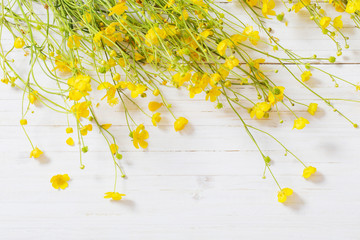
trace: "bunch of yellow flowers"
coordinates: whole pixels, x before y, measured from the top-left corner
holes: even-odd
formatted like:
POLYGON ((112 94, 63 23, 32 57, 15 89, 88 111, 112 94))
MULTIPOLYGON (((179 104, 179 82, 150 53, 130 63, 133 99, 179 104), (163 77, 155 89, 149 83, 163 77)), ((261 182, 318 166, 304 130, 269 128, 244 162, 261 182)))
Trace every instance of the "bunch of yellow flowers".
MULTIPOLYGON (((46 149, 40 149, 32 143, 25 129, 30 105, 41 104, 61 113, 73 116, 76 121, 76 129, 69 125, 64 131, 70 136, 65 143, 70 146, 78 145, 80 150, 80 168, 84 170, 83 155, 89 150, 85 140, 88 133, 96 126, 107 142, 116 170, 126 177, 119 163, 122 158, 121 151, 111 131, 111 123, 101 124, 94 110, 100 106, 92 101, 92 95, 102 93, 102 101, 112 107, 122 105, 125 110, 124 120, 129 128, 129 135, 136 149, 147 149, 150 136, 143 123, 136 122, 127 109, 127 101, 133 103, 156 127, 163 118, 160 108, 166 109, 172 119, 175 132, 185 129, 189 121, 173 112, 163 93, 168 88, 177 88, 187 90, 190 98, 202 93, 205 100, 216 103, 216 108, 223 108, 223 103, 228 104, 243 124, 251 140, 258 145, 251 131, 260 131, 277 141, 285 150, 296 158, 303 168, 303 178, 309 178, 317 169, 305 164, 273 136, 246 123, 242 114, 249 114, 251 118, 268 118, 271 111, 279 112, 278 105, 284 105, 294 116, 294 129, 303 129, 309 122, 305 117, 299 116, 291 109, 294 102, 303 106, 313 116, 317 110, 317 103, 301 103, 288 96, 285 87, 277 85, 263 69, 263 63, 270 59, 279 63, 294 77, 294 81, 302 85, 356 127, 357 125, 335 108, 330 101, 322 97, 306 84, 311 81, 312 71, 321 71, 331 79, 353 85, 355 90, 360 87, 309 64, 305 60, 326 60, 332 63, 336 61, 334 56, 324 59, 315 56, 304 58, 283 47, 263 22, 273 16, 283 22, 284 14, 276 14, 274 0, 237 0, 244 13, 255 15, 250 17, 247 25, 209 0, 160 0, 148 1, 130 0, 108 1, 103 0, 77 1, 73 0, 53 1, 46 0, 28 1, 8 0, 5 7, 1 8, 2 24, 0 36, 7 34, 14 37, 13 49, 1 49, 3 83, 22 90, 25 96, 20 123, 32 147, 30 157, 39 158, 46 149), (30 58, 30 69, 25 78, 7 56, 15 49, 23 49, 25 57, 30 58), (39 65, 50 81, 56 82, 56 89, 40 85, 34 73, 34 65, 39 65), (253 101, 253 93, 239 90, 238 86, 247 86, 256 91, 257 101, 253 101), (301 70, 301 74, 293 73, 284 63, 292 63, 301 70), (40 5, 45 13, 45 20, 35 13, 40 5), (138 105, 137 101, 146 102, 150 113, 138 105), (281 58, 275 54, 280 49, 287 55, 281 58), (151 94, 157 101, 148 101, 146 97, 151 94), (252 57, 251 51, 262 57, 258 58, 252 57), (77 142, 71 135, 77 133, 77 142), (262 38, 261 32, 268 38, 262 38), (56 100, 49 96, 57 96, 56 100)), ((341 32, 342 25, 341 15, 331 19, 320 8, 306 0, 301 0, 288 9, 298 12, 305 7, 324 33, 334 39, 334 32, 341 32), (333 31, 328 30, 329 26, 333 26, 333 31)), ((289 188, 282 188, 271 171, 269 158, 258 148, 265 165, 279 188, 278 199, 282 203, 294 192, 289 188)), ((330 1, 337 9, 341 6, 356 19, 359 9, 359 1, 330 1)), ((66 189, 70 176, 58 174, 51 179, 52 186, 57 189, 66 189)), ((106 193, 105 198, 119 200, 126 195, 116 192, 117 173, 115 175, 114 191, 106 193)), ((336 42, 340 55, 341 51, 340 43, 336 42)))

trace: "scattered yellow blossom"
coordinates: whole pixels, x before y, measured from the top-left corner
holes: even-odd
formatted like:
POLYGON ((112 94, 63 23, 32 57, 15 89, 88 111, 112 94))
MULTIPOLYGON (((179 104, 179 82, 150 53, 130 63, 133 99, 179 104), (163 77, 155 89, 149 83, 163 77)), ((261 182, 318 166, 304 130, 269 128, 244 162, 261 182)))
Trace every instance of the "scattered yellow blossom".
POLYGON ((287 199, 287 197, 292 195, 293 194, 293 190, 289 188, 283 188, 282 190, 278 192, 278 201, 282 203, 284 203, 287 199))
POLYGON ((271 108, 271 104, 268 102, 263 102, 259 103, 255 104, 255 105, 250 111, 250 115, 252 119, 255 115, 258 119, 262 119, 264 117, 265 113, 269 111, 271 108))
POLYGON ((345 11, 348 13, 355 13, 356 11, 360 11, 360 1, 358 0, 351 0, 347 1, 347 3, 345 11))
POLYGON ((111 198, 113 200, 117 201, 122 199, 122 197, 126 196, 125 194, 121 194, 117 192, 106 192, 104 198, 106 199, 111 198))
POLYGON ((316 111, 317 111, 318 105, 317 103, 310 103, 308 107, 308 110, 307 110, 311 115, 315 115, 316 111))
POLYGON ((114 156, 116 154, 119 148, 118 145, 114 144, 111 144, 110 147, 111 152, 114 156))
POLYGON ((323 29, 327 28, 331 21, 331 18, 326 16, 325 16, 321 18, 319 23, 322 29, 323 27, 323 29))
POLYGON ((295 10, 295 13, 299 12, 302 8, 309 5, 311 1, 312 0, 302 0, 297 3, 293 5, 292 10, 295 10))
POLYGON ((276 12, 272 9, 275 8, 275 4, 274 0, 262 0, 263 5, 262 6, 262 12, 265 18, 268 18, 267 15, 276 15, 276 12))
POLYGON ((304 82, 308 81, 312 75, 313 74, 309 71, 304 71, 301 75, 301 80, 304 82))
POLYGON ((316 172, 316 168, 311 166, 306 167, 303 171, 303 177, 307 179, 308 178, 313 174, 316 172))
POLYGON ((37 96, 38 92, 37 91, 33 91, 29 94, 28 99, 29 97, 29 102, 32 104, 34 104, 37 99, 37 96))
POLYGON ((157 126, 157 123, 159 123, 161 119, 160 113, 155 113, 154 115, 153 113, 152 119, 151 119, 154 126, 157 126))
POLYGON ((339 16, 334 18, 333 22, 333 26, 337 29, 342 29, 343 27, 343 21, 341 20, 342 16, 341 15, 339 16))
POLYGON ((179 131, 183 130, 186 125, 188 124, 188 120, 187 119, 183 117, 179 117, 178 120, 177 118, 174 124, 174 127, 175 131, 179 131))
POLYGON ((212 102, 215 102, 217 98, 217 97, 221 95, 221 91, 218 89, 221 89, 221 87, 213 87, 211 90, 207 91, 206 98, 205 97, 206 101, 210 98, 211 103, 212 102))
POLYGON ((21 119, 20 122, 21 125, 27 125, 27 120, 25 119, 21 119))
POLYGON ((63 189, 63 190, 67 188, 68 186, 68 181, 70 180, 70 176, 69 178, 68 174, 60 174, 53 176, 50 180, 50 182, 55 189, 63 189))
POLYGON ((102 128, 106 130, 110 128, 112 125, 113 124, 104 124, 100 126, 102 127, 102 128))
POLYGON ((79 47, 81 43, 80 44, 81 37, 76 35, 71 35, 73 36, 69 36, 67 43, 67 46, 71 49, 75 47, 77 48, 79 47))
POLYGON ((31 157, 35 158, 38 158, 44 153, 37 147, 36 147, 31 151, 30 155, 30 159, 31 157))
POLYGON ((18 37, 17 37, 14 42, 14 47, 17 48, 23 48, 25 44, 24 40, 22 38, 18 37))
POLYGON ((150 103, 149 101, 148 107, 150 111, 154 112, 158 110, 163 104, 164 103, 154 102, 156 101, 151 101, 150 103))
POLYGON ((67 134, 72 133, 73 133, 73 128, 69 127, 66 128, 66 133, 69 133, 67 134))
POLYGON ((80 102, 82 103, 77 103, 71 107, 71 112, 74 113, 77 119, 80 119, 81 117, 86 118, 89 116, 90 112, 88 108, 90 104, 89 102, 80 102))
POLYGON ((109 16, 112 16, 114 14, 120 15, 124 13, 128 8, 126 5, 126 2, 124 0, 120 0, 118 4, 117 4, 113 7, 109 9, 110 13, 109 12, 109 16))
POLYGON ((133 133, 133 144, 135 148, 139 149, 139 146, 145 149, 146 147, 147 149, 148 144, 145 140, 149 138, 148 130, 147 132, 143 124, 140 124, 133 133))
POLYGON ((273 91, 269 91, 268 100, 272 105, 273 105, 278 102, 283 100, 284 94, 284 92, 285 88, 281 86, 276 86, 271 90, 273 91))
POLYGON ((300 130, 304 128, 307 125, 305 124, 309 124, 309 121, 306 119, 302 117, 300 117, 294 120, 294 124, 293 129, 295 128, 300 130))
POLYGON ((74 146, 74 144, 75 144, 73 139, 70 137, 66 140, 66 143, 70 146, 74 146))

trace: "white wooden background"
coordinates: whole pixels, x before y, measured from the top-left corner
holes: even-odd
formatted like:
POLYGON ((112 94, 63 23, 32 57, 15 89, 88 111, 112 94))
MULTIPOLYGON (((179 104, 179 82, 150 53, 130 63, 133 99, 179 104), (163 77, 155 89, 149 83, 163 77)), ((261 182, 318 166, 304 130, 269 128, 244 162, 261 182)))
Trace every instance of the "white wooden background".
MULTIPOLYGON (((203 95, 191 100, 184 91, 170 90, 168 98, 178 116, 186 116, 191 122, 181 134, 173 132, 171 117, 164 113, 164 120, 158 130, 147 119, 145 123, 150 135, 148 151, 135 150, 128 137, 122 109, 106 108, 101 110, 102 122, 115 124, 112 129, 120 143, 124 158, 122 163, 129 178, 118 182, 118 191, 127 195, 122 201, 114 202, 103 199, 104 192, 111 191, 113 184, 113 165, 102 137, 94 130, 86 138, 90 151, 84 157, 85 170, 79 170, 77 149, 66 145, 66 118, 40 106, 28 119, 27 129, 35 144, 45 151, 45 156, 39 160, 29 159, 30 146, 18 123, 21 116, 21 93, 2 83, 0 92, 0 239, 164 239, 168 240, 199 239, 360 239, 360 161, 359 156, 360 132, 308 93, 276 64, 263 66, 273 69, 279 68, 281 72, 272 75, 277 83, 286 87, 287 94, 305 102, 319 102, 319 112, 315 117, 309 116, 303 108, 297 106, 298 114, 307 118, 312 122, 302 131, 292 130, 293 117, 284 110, 282 116, 285 122, 281 125, 275 113, 271 113, 271 120, 255 121, 245 117, 250 123, 269 131, 275 135, 308 164, 316 167, 319 171, 311 180, 301 178, 302 168, 291 156, 285 157, 282 149, 270 139, 260 134, 255 134, 261 146, 273 159, 272 168, 282 186, 294 188, 295 194, 285 205, 277 202, 277 187, 270 177, 262 179, 263 161, 238 120, 229 108, 215 110, 213 103, 203 101, 203 95), (66 191, 56 191, 49 182, 52 175, 67 172, 72 179, 66 191)), ((335 45, 317 29, 305 13, 298 14, 287 14, 288 28, 274 20, 270 25, 284 45, 305 56, 316 54, 327 57, 336 53, 335 45)), ((316 63, 320 67, 355 83, 360 82, 360 33, 349 20, 344 19, 345 25, 344 32, 350 36, 350 49, 345 51, 336 64, 316 63)), ((315 74, 309 85, 325 97, 339 97, 359 99, 360 93, 353 88, 342 84, 337 89, 325 75, 315 74)), ((360 123, 359 104, 340 102, 335 106, 356 122, 360 123)), ((240 16, 239 7, 231 3, 218 3, 240 16)), ((13 43, 10 37, 1 39, 4 45, 10 47, 13 43)), ((17 63, 26 63, 22 52, 18 51, 17 63)), ((133 111, 140 122, 142 116, 133 111)))

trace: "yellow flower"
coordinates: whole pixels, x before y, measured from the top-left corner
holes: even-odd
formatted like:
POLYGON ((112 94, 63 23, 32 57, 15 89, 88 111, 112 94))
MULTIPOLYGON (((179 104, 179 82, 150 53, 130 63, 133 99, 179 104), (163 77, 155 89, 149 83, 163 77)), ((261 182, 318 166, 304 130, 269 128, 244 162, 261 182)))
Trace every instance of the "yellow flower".
POLYGON ((67 128, 66 129, 66 133, 69 133, 67 134, 72 133, 73 133, 73 128, 69 127, 67 128))
POLYGON ((140 124, 133 133, 133 144, 135 148, 139 149, 139 146, 145 149, 146 147, 147 149, 148 144, 145 140, 149 138, 149 134, 148 133, 145 129, 144 125, 142 124, 140 124))
POLYGON ((278 192, 278 201, 282 203, 284 203, 287 199, 287 197, 292 195, 293 194, 293 190, 289 188, 283 188, 282 190, 278 192))
POLYGON ((191 72, 186 72, 188 73, 177 73, 172 77, 173 83, 174 83, 176 87, 181 87, 184 83, 189 81, 191 77, 191 72))
POLYGON ((81 45, 80 44, 81 37, 76 35, 72 35, 73 36, 69 36, 67 43, 67 46, 71 49, 75 47, 77 48, 81 45))
POLYGON ((301 80, 304 82, 308 81, 312 75, 313 74, 309 71, 304 71, 301 75, 301 80))
POLYGON ((73 139, 70 137, 66 140, 66 143, 70 146, 74 146, 74 144, 75 144, 73 139))
POLYGON ((349 0, 347 3, 345 11, 348 13, 353 13, 360 10, 360 1, 358 0, 349 0))
POLYGON ((306 167, 303 171, 303 177, 307 179, 308 178, 313 174, 316 172, 316 168, 311 166, 306 167))
POLYGON ((72 68, 72 67, 76 67, 77 63, 76 58, 73 63, 71 63, 67 61, 60 55, 59 55, 55 57, 55 63, 56 67, 52 70, 58 70, 63 73, 70 73, 72 68))
POLYGON ((127 86, 130 91, 131 91, 131 97, 134 98, 135 98, 142 94, 147 89, 145 85, 140 84, 134 85, 135 84, 130 84, 127 86))
POLYGON ((177 118, 174 124, 174 127, 175 131, 179 131, 183 130, 186 125, 188 124, 188 120, 187 119, 183 117, 179 117, 178 120, 177 118))
POLYGON ((92 15, 88 12, 85 12, 82 16, 83 20, 88 23, 90 23, 92 19, 92 15))
POLYGON ((118 145, 114 144, 111 144, 110 147, 111 152, 114 156, 116 154, 119 148, 118 145))
POLYGON ((194 98, 195 95, 201 93, 203 90, 201 87, 189 85, 188 88, 190 96, 190 98, 194 98))
POLYGON ((18 37, 17 37, 14 42, 14 47, 17 48, 23 48, 25 44, 24 40, 22 38, 18 37))
POLYGON ((157 123, 159 123, 161 119, 160 113, 155 113, 154 115, 153 113, 152 119, 151 119, 154 126, 157 126, 157 123))
POLYGON ((28 97, 31 104, 35 104, 33 103, 37 100, 37 96, 38 92, 36 91, 34 91, 30 93, 28 97))
POLYGON ((85 93, 91 91, 91 86, 90 81, 91 83, 91 76, 79 74, 75 76, 70 78, 67 82, 70 87, 77 90, 85 93))
POLYGON ((267 102, 263 102, 255 104, 255 106, 251 109, 250 114, 251 118, 253 118, 255 116, 259 119, 263 118, 266 112, 268 112, 271 108, 271 104, 267 102))
POLYGON ((163 104, 164 103, 158 103, 160 102, 151 101, 153 102, 149 102, 148 107, 150 111, 154 112, 160 108, 163 104))
POLYGON ((308 110, 307 110, 311 115, 315 115, 316 111, 317 111, 318 105, 317 103, 310 103, 308 107, 308 110))
POLYGON ((265 0, 261 1, 263 2, 262 8, 262 12, 266 19, 267 17, 268 19, 267 15, 276 15, 276 12, 272 9, 275 7, 275 3, 274 0, 265 0))
POLYGON ((104 124, 100 126, 102 127, 102 128, 106 130, 110 128, 112 125, 113 124, 104 124))
POLYGON ((220 87, 213 87, 211 90, 207 91, 206 98, 205 97, 206 101, 210 98, 211 103, 212 102, 215 102, 218 96, 221 95, 221 91, 218 90, 222 88, 220 87))
POLYGON ((343 27, 343 23, 341 19, 342 17, 341 15, 339 16, 335 18, 334 18, 333 22, 333 26, 337 29, 342 29, 343 27))
POLYGON ((231 57, 227 58, 224 64, 224 66, 231 70, 232 69, 238 65, 239 65, 239 60, 233 56, 229 56, 231 57))
POLYGON ((80 129, 80 134, 84 136, 86 136, 88 132, 88 131, 92 131, 92 126, 93 125, 89 124, 84 126, 80 129))
POLYGON ((188 12, 184 9, 182 12, 182 16, 179 17, 180 20, 184 19, 186 21, 189 17, 189 16, 188 12))
POLYGON ((224 56, 227 48, 228 46, 228 40, 226 39, 224 40, 223 40, 217 45, 217 49, 218 53, 222 56, 224 56))
POLYGON ((70 180, 70 176, 69 178, 68 174, 60 174, 53 176, 50 180, 50 181, 55 189, 60 189, 60 188, 64 190, 64 189, 68 187, 68 182, 66 182, 70 180))
POLYGON ((108 10, 110 11, 109 16, 110 16, 114 14, 120 15, 124 13, 128 8, 126 5, 126 2, 122 0, 120 0, 118 4, 117 4, 113 7, 108 10))
POLYGON ((164 39, 167 37, 167 34, 165 30, 157 27, 150 29, 145 36, 145 43, 149 46, 154 45, 158 45, 159 43, 159 38, 164 39))
POLYGON ((326 16, 325 16, 321 18, 319 23, 321 27, 321 28, 325 29, 330 23, 331 22, 331 18, 326 16))
POLYGON ((258 1, 259 0, 246 0, 247 3, 252 7, 256 5, 257 5, 258 1))
POLYGON ((76 103, 76 104, 72 106, 70 111, 75 114, 76 118, 78 119, 82 118, 80 117, 86 118, 88 117, 90 112, 88 108, 90 104, 89 102, 83 102, 79 103, 76 103))
POLYGON ((235 34, 231 36, 230 39, 231 40, 233 44, 238 45, 242 42, 246 40, 248 38, 244 35, 242 34, 235 34))
POLYGON ((31 157, 35 158, 38 158, 44 153, 37 147, 36 147, 31 151, 30 155, 30 159, 31 157))
POLYGON ((305 6, 308 6, 310 4, 311 0, 302 0, 297 3, 293 5, 292 10, 295 10, 295 14, 296 13, 305 6))
POLYGON ((271 90, 273 91, 269 91, 268 100, 272 105, 273 105, 278 102, 283 100, 284 95, 282 94, 284 94, 284 90, 285 88, 281 86, 276 86, 271 90))
POLYGON ((117 192, 107 192, 104 197, 105 199, 112 198, 112 200, 113 200, 117 201, 122 199, 122 197, 126 196, 125 194, 121 194, 117 192))
POLYGON ((27 120, 25 119, 21 119, 20 122, 21 125, 27 125, 27 120))
POLYGON ((295 128, 300 130, 304 128, 307 125, 305 124, 309 124, 309 121, 306 119, 302 117, 300 117, 294 120, 294 124, 293 129, 295 128))

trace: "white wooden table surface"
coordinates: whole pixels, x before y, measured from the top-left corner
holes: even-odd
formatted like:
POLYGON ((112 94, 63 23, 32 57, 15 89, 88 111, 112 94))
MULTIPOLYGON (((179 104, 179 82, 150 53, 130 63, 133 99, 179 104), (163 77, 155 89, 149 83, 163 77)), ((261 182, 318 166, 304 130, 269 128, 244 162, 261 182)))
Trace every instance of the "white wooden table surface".
MULTIPOLYGON (((122 201, 114 202, 103 199, 103 193, 112 190, 114 174, 112 161, 103 138, 94 130, 85 138, 90 149, 84 158, 85 169, 80 171, 77 149, 68 147, 65 143, 67 137, 65 133, 66 117, 52 112, 44 107, 32 108, 36 111, 28 119, 27 129, 35 144, 44 150, 45 158, 38 160, 29 158, 30 146, 18 123, 21 116, 21 92, 1 83, 0 95, 0 240, 17 239, 163 239, 170 240, 199 239, 342 239, 347 240, 360 239, 360 153, 360 132, 293 81, 278 65, 266 65, 272 69, 280 69, 279 74, 272 74, 277 84, 285 86, 288 94, 305 102, 319 102, 319 113, 313 117, 306 113, 306 109, 298 107, 299 114, 309 119, 311 123, 301 131, 292 130, 293 118, 287 111, 281 112, 285 123, 280 125, 276 113, 271 113, 270 120, 256 121, 245 117, 250 123, 272 133, 282 141, 304 161, 318 169, 318 173, 310 180, 302 179, 302 167, 290 156, 284 157, 284 151, 276 143, 263 135, 255 133, 260 145, 273 160, 272 168, 282 186, 294 188, 295 196, 285 205, 277 202, 277 187, 271 178, 262 179, 263 161, 233 112, 228 107, 217 111, 212 103, 204 101, 203 95, 190 100, 185 91, 169 90, 168 98, 177 114, 190 120, 189 126, 180 134, 173 131, 171 118, 167 115, 159 128, 152 127, 148 119, 145 123, 150 135, 148 151, 135 150, 128 136, 122 109, 106 107, 100 109, 103 123, 112 123, 124 157, 122 162, 129 179, 118 181, 118 191, 127 195, 122 201), (66 191, 56 191, 49 182, 52 175, 67 172, 72 178, 66 191)), ((334 44, 317 29, 304 12, 298 15, 290 13, 287 17, 289 21, 288 28, 274 20, 270 25, 284 45, 305 56, 315 54, 326 57, 337 53, 334 44)), ((360 82, 360 33, 349 20, 345 20, 344 32, 351 37, 350 46, 338 60, 336 64, 317 64, 322 68, 355 83, 360 82)), ((339 97, 360 99, 360 93, 341 83, 338 89, 325 75, 315 73, 309 85, 325 97, 339 97)), ((335 106, 356 122, 360 123, 360 105, 347 102, 338 102, 335 106)), ((240 10, 236 5, 218 3, 240 15, 240 10)), ((27 62, 20 50, 16 59, 20 65, 27 62)), ((9 47, 14 43, 10 39, 1 39, 2 43, 9 47)), ((144 117, 138 114, 139 122, 144 117)))

